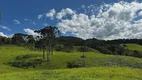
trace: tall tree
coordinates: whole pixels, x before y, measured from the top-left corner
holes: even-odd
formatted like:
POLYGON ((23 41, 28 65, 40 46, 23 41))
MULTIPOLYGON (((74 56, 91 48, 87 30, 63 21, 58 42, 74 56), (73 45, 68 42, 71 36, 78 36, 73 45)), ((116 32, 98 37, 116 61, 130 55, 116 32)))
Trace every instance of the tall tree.
POLYGON ((38 33, 42 36, 39 37, 44 40, 44 43, 42 44, 45 44, 45 48, 47 49, 47 62, 50 62, 50 55, 53 54, 53 49, 54 45, 53 47, 54 43, 55 42, 53 42, 56 36, 57 37, 59 33, 59 32, 58 28, 53 26, 48 26, 42 29, 34 31, 38 33))
POLYGON ((35 40, 33 36, 31 35, 27 35, 26 40, 27 44, 30 49, 34 49, 35 45, 35 40))

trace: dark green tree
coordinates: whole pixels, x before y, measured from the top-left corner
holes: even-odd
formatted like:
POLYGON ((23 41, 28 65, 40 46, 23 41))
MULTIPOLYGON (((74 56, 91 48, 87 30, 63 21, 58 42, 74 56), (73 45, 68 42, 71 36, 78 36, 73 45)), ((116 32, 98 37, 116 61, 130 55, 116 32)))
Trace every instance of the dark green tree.
POLYGON ((26 42, 27 35, 25 34, 19 33, 17 33, 13 35, 12 39, 14 44, 19 45, 24 45, 26 42))
POLYGON ((43 44, 45 44, 45 45, 44 49, 45 47, 47 51, 47 62, 50 62, 50 55, 53 54, 54 41, 55 37, 59 36, 59 31, 57 27, 52 26, 48 26, 42 29, 34 31, 38 33, 42 36, 38 37, 41 39, 43 39, 43 44))
POLYGON ((35 45, 35 40, 33 36, 31 35, 27 35, 26 40, 26 42, 28 46, 30 49, 34 49, 35 45))

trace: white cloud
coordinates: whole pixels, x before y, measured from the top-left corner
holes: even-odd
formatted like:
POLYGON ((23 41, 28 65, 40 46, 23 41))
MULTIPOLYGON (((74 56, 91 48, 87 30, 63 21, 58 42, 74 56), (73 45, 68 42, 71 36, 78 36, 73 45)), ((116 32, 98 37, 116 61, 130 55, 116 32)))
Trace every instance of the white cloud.
POLYGON ((50 10, 47 14, 46 12, 46 17, 48 17, 52 19, 53 21, 54 17, 54 16, 56 13, 55 9, 50 10))
POLYGON ((0 28, 10 31, 12 31, 6 26, 4 26, 0 25, 0 28))
POLYGON ((43 23, 43 26, 48 26, 48 23, 43 23))
POLYGON ((24 19, 24 21, 29 21, 29 19, 24 19))
POLYGON ((142 18, 142 11, 140 11, 139 13, 139 17, 140 15, 142 18))
POLYGON ((29 22, 31 24, 36 25, 36 22, 32 20, 28 19, 24 19, 24 21, 29 22))
POLYGON ((34 37, 39 36, 41 35, 39 34, 34 32, 34 30, 32 30, 28 28, 23 30, 29 35, 33 35, 34 37))
POLYGON ((66 9, 62 9, 61 12, 57 13, 56 17, 57 19, 61 19, 68 14, 71 15, 75 14, 75 11, 71 10, 73 9, 67 8, 66 9))
POLYGON ((41 15, 40 13, 37 17, 39 20, 43 17, 42 13, 41 15))
POLYGON ((2 32, 0 32, 0 36, 5 37, 9 37, 6 35, 2 32))
POLYGON ((32 21, 32 24, 36 25, 35 21, 32 21))
POLYGON ((81 13, 73 13, 72 11, 71 19, 62 19, 66 14, 68 12, 64 11, 66 9, 64 9, 58 14, 57 12, 58 17, 57 18, 62 20, 57 24, 57 25, 60 30, 62 33, 66 33, 70 32, 78 37, 85 39, 90 38, 107 39, 111 40, 109 39, 127 38, 142 38, 142 20, 138 18, 142 15, 140 15, 136 13, 142 9, 142 3, 136 2, 135 1, 133 2, 127 3, 129 2, 120 1, 120 2, 112 4, 105 4, 100 6, 99 8, 93 7, 93 9, 89 9, 92 14, 93 15, 89 15, 81 13), (134 19, 136 18, 140 20, 138 20, 134 19), (96 13, 98 14, 93 14, 96 13))
POLYGON ((15 24, 21 24, 19 20, 15 19, 13 20, 15 24))

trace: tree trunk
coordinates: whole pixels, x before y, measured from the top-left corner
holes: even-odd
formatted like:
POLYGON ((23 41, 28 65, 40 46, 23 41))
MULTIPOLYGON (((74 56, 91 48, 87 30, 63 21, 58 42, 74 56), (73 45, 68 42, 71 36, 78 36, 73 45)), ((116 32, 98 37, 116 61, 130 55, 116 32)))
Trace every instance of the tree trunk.
POLYGON ((83 67, 85 67, 85 56, 83 51, 83 59, 82 57, 83 61, 83 67))
POLYGON ((50 49, 51 52, 51 55, 53 55, 53 46, 51 42, 50 47, 51 51, 50 49))
POLYGON ((43 48, 43 60, 45 60, 45 48, 43 48))

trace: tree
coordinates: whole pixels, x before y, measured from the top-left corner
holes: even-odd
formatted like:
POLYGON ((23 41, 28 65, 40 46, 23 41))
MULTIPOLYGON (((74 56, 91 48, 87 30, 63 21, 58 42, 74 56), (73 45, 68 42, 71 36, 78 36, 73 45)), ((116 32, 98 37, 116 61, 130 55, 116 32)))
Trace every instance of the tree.
POLYGON ((142 58, 142 53, 140 51, 134 50, 133 53, 134 58, 135 57, 142 58))
POLYGON ((26 40, 27 44, 30 49, 34 49, 35 45, 35 40, 33 36, 31 35, 27 35, 26 40))
MULTIPOLYGON (((50 60, 50 55, 54 53, 53 52, 54 42, 53 42, 56 36, 57 37, 59 33, 59 32, 58 28, 53 26, 48 26, 42 29, 34 31, 38 33, 41 35, 40 38, 41 40, 42 38, 43 42, 42 44, 45 44, 45 47, 41 47, 47 49, 47 62, 51 61, 50 60)), ((43 48, 43 50, 44 50, 44 49, 43 48)))
POLYGON ((41 39, 35 43, 35 47, 43 51, 42 57, 43 55, 43 60, 45 60, 45 56, 46 44, 45 45, 46 41, 43 39, 41 39))
POLYGON ((64 44, 63 47, 65 52, 69 52, 68 53, 73 51, 73 45, 71 44, 64 44))
POLYGON ((24 45, 26 42, 27 35, 25 34, 19 33, 17 33, 13 35, 12 39, 14 44, 20 45, 24 45))
POLYGON ((79 48, 79 51, 82 52, 82 56, 81 56, 83 64, 84 68, 85 66, 85 54, 84 53, 88 51, 88 47, 87 49, 86 44, 84 40, 83 44, 84 46, 79 48))

